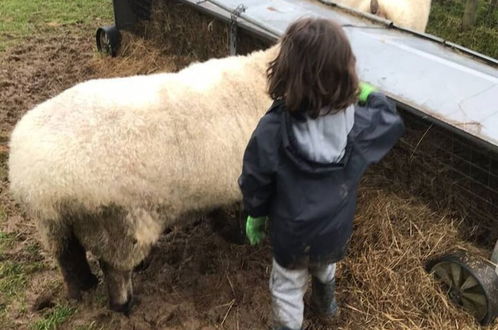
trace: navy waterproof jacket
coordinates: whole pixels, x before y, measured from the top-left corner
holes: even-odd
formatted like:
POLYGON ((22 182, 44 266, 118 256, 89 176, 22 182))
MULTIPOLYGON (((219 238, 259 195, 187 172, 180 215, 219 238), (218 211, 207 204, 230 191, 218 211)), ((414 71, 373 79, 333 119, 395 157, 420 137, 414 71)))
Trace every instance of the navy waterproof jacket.
POLYGON ((347 245, 352 233, 352 225, 356 207, 357 190, 360 179, 369 165, 380 161, 395 144, 404 131, 404 125, 393 104, 382 93, 371 93, 365 106, 355 106, 353 126, 347 137, 347 143, 344 155, 340 161, 335 163, 318 163, 307 159, 299 149, 291 127, 294 117, 285 110, 284 101, 276 101, 259 123, 250 139, 243 158, 243 169, 239 181, 245 209, 248 214, 254 217, 270 216, 270 233, 274 257, 281 266, 288 268, 303 267, 303 261, 315 263, 335 263, 344 257, 347 245))

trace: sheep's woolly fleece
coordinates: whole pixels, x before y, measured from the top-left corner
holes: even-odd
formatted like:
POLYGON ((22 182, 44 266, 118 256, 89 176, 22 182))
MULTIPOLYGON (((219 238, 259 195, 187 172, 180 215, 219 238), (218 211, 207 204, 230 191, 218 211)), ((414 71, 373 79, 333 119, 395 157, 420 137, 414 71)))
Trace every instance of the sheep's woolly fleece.
POLYGON ((61 241, 69 221, 83 245, 98 256, 120 268, 128 269, 141 261, 169 221, 184 213, 233 203, 241 198, 237 182, 244 149, 251 133, 271 102, 266 93, 266 65, 275 55, 275 47, 249 55, 217 59, 194 64, 179 72, 121 78, 92 80, 79 84, 29 111, 16 125, 10 141, 9 178, 13 194, 38 220, 38 225, 47 246, 54 252, 61 247, 61 241))
MULTIPOLYGON (((376 14, 381 17, 391 21, 398 26, 414 30, 420 32, 425 32, 429 17, 431 5, 431 0, 377 0, 378 6, 376 14)), ((371 4, 372 0, 334 0, 332 1, 323 1, 326 2, 331 2, 356 9, 363 12, 371 13, 371 4)))

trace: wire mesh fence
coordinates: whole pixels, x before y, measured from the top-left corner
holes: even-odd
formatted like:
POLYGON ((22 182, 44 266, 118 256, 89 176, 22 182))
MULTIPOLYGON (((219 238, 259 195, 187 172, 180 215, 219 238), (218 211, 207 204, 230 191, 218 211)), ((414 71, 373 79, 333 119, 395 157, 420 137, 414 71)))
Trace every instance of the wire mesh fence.
POLYGON ((468 233, 469 237, 490 246, 498 237, 498 231, 495 224, 498 214, 498 154, 483 144, 471 140, 455 132, 435 124, 428 120, 407 112, 402 112, 406 127, 406 132, 388 161, 391 170, 396 172, 395 177, 410 190, 423 197, 433 205, 451 210, 458 216, 462 218, 474 228, 468 233))

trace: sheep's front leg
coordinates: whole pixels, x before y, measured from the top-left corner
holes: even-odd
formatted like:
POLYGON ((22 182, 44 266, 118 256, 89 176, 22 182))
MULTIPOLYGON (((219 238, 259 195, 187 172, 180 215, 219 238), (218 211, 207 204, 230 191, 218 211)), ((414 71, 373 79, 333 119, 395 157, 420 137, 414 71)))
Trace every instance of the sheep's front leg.
POLYGON ((133 304, 132 282, 131 278, 132 274, 132 270, 121 271, 111 265, 101 260, 100 263, 102 270, 104 274, 108 292, 109 302, 110 309, 114 311, 129 315, 133 304))
POLYGON ((86 257, 86 253, 85 250, 76 237, 71 233, 57 256, 56 256, 62 273, 67 290, 68 296, 73 299, 80 300, 81 298, 81 291, 89 290, 97 286, 98 280, 96 276, 92 273, 86 257))

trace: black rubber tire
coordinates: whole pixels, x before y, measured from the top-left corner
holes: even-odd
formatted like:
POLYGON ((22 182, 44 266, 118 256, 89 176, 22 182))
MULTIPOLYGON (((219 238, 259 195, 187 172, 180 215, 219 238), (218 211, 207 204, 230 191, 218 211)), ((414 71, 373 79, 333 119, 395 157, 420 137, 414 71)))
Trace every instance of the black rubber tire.
POLYGON ((108 26, 106 27, 101 27, 97 29, 96 34, 96 42, 97 50, 101 53, 115 57, 120 46, 121 40, 121 34, 118 29, 114 26, 108 26))
POLYGON ((445 283, 451 300, 462 307, 468 312, 474 315, 479 322, 483 325, 489 325, 498 315, 498 277, 495 266, 487 260, 470 254, 462 250, 453 252, 432 258, 426 263, 426 270, 445 283))

